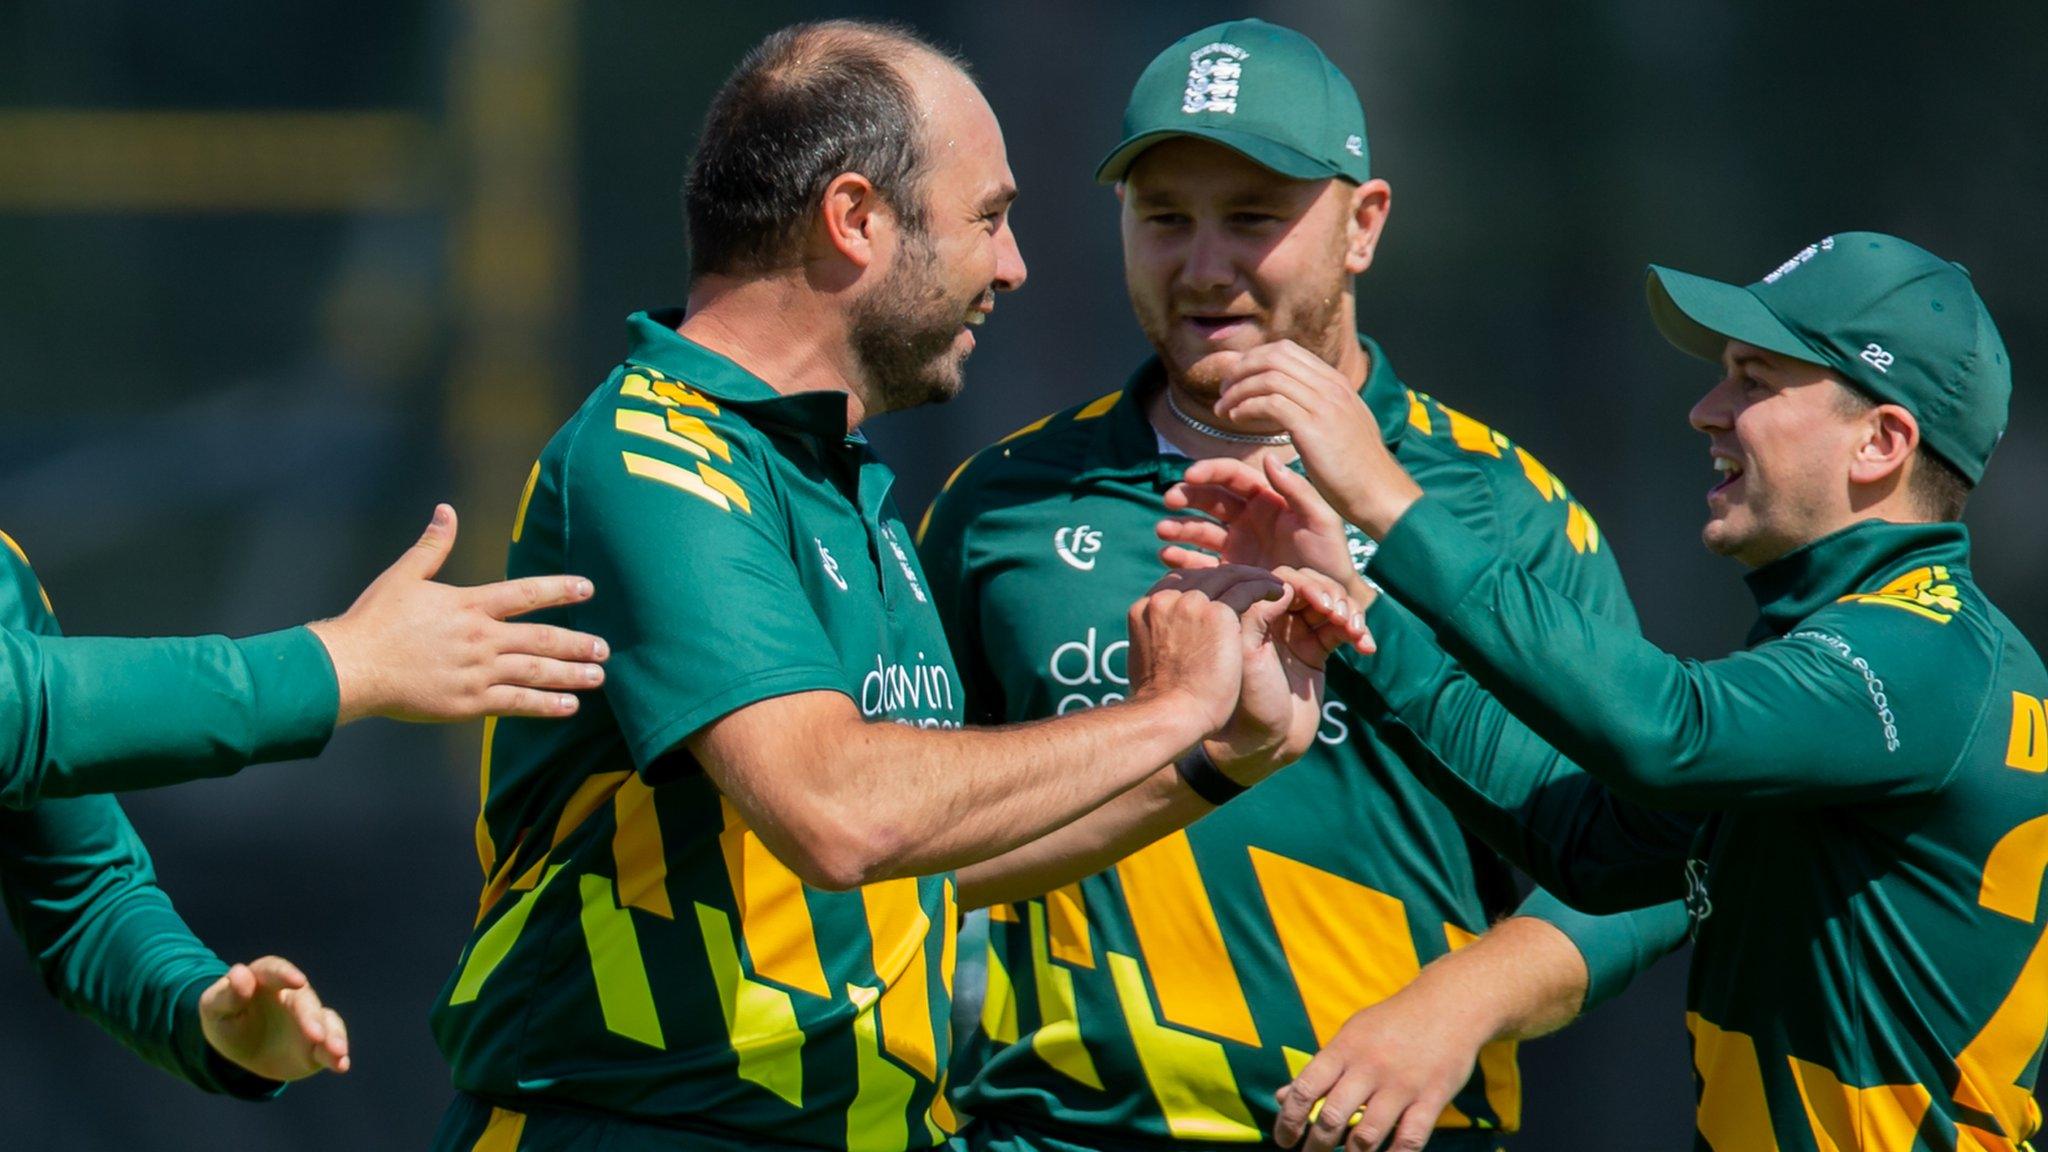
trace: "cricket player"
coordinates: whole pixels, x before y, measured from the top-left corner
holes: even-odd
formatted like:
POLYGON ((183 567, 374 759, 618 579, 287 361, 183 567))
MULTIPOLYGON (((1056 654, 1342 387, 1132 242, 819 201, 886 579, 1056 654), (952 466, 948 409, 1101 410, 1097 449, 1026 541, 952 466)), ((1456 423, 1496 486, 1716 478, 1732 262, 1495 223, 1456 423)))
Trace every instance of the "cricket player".
MULTIPOLYGON (((1300 763, 1189 827, 1119 860, 1080 822, 1035 846, 1053 867, 991 885, 976 865, 959 871, 963 903, 994 905, 978 1073, 955 1096, 975 1120, 962 1133, 968 1148, 1048 1150, 1193 1147, 1264 1139, 1276 1120, 1275 1092, 1358 1012, 1394 997, 1429 964, 1487 933, 1515 976, 1441 979, 1350 1026, 1397 1044, 1381 1104, 1409 1092, 1400 1147, 1495 1149, 1522 1112, 1514 1039, 1553 1029, 1627 982, 1638 964, 1662 950, 1639 937, 1648 925, 1583 917, 1540 895, 1517 918, 1511 877, 1418 782, 1381 730, 1383 707, 1342 663, 1332 666, 1317 742, 1300 763), (1057 867, 1075 847, 1094 854, 1099 870, 1082 878, 1057 867)), ((1096 173, 1118 190, 1126 285, 1154 354, 1118 390, 1030 425, 964 464, 928 514, 921 543, 935 601, 954 641, 970 721, 1014 722, 1085 713, 1130 691, 1123 609, 1162 571, 1152 528, 1170 509, 1165 497, 1194 459, 1292 462, 1289 439, 1215 411, 1223 371, 1243 355, 1293 340, 1380 421, 1385 444, 1454 516, 1602 619, 1629 630, 1636 621, 1612 554, 1586 511, 1533 456, 1478 421, 1404 384, 1381 345, 1358 333, 1353 280, 1369 268, 1389 212, 1390 186, 1370 174, 1364 114, 1351 84, 1308 37, 1255 19, 1204 27, 1160 51, 1139 77, 1123 117, 1124 137, 1096 173)), ((1368 1146, 1393 1133, 1401 1108, 1367 1117, 1368 1146)), ((1372 543, 1358 535, 1350 554, 1365 568, 1372 543)), ((1180 805, 1206 812, 1216 802, 1184 793, 1180 805)))
POLYGON ((408 718, 471 719, 490 708, 549 716, 574 712, 574 698, 549 690, 594 682, 604 653, 596 638, 553 627, 502 623, 503 616, 589 596, 587 580, 545 578, 475 589, 452 589, 430 581, 455 539, 454 512, 442 506, 423 538, 341 617, 302 628, 235 642, 222 637, 154 640, 66 639, 20 545, 0 532, 0 674, 5 674, 7 704, 1 715, 0 897, 48 989, 67 1007, 88 1017, 145 1058, 207 1091, 260 1100, 321 1069, 348 1070, 346 1026, 292 963, 274 955, 229 968, 192 935, 157 884, 148 854, 118 804, 103 792, 224 774, 255 761, 313 756, 336 725, 374 714, 408 718))
POLYGON ((942 1096, 959 897, 952 869, 1009 853, 1087 813, 1120 823, 1124 837, 1146 834, 1154 786, 1213 793, 1246 785, 1301 753, 1320 723, 1320 665, 1350 613, 1327 597, 1300 598, 1268 573, 1229 569, 1174 583, 1130 608, 1130 697, 1121 706, 996 730, 963 730, 963 686, 885 468, 858 429, 870 415, 949 398, 996 298, 1026 279, 1007 211, 1016 192, 994 114, 959 64, 895 27, 833 21, 783 30, 752 50, 712 101, 687 182, 693 273, 688 310, 634 314, 625 359, 546 446, 521 500, 508 568, 585 571, 607 594, 553 617, 604 634, 614 646, 602 706, 555 724, 506 719, 486 731, 477 844, 486 884, 473 930, 432 1018, 459 1092, 434 1145, 452 1151, 810 1148, 892 1152, 940 1144, 956 1123, 942 1096))
MULTIPOLYGON (((1291 431, 1333 512, 1381 542, 1372 576, 1388 593, 1371 612, 1394 635, 1371 677, 1416 736, 1443 756, 1432 786, 1568 897, 1602 907, 1685 894, 1695 938, 1688 1015, 1699 1078, 1698 1147, 1721 1150, 2022 1149, 2041 1124, 2032 1090, 2048 1025, 2048 959, 2040 897, 2048 856, 2048 669, 1973 580, 1961 509, 2006 428, 2012 373, 1997 329, 1965 270, 1895 236, 1846 231, 1809 246, 1746 288, 1652 266, 1647 289, 1657 326, 1681 350, 1721 364, 1722 377, 1691 410, 1720 478, 1708 494, 1707 547, 1745 563, 1760 615, 1743 652, 1711 662, 1681 661, 1586 611, 1460 523, 1381 448, 1375 415, 1297 358, 1245 359, 1228 372, 1220 407, 1242 421, 1291 431), (1466 686, 1416 698, 1406 641, 1425 624, 1498 701, 1466 686), (1558 751, 1475 758, 1457 734, 1498 722, 1500 704, 1558 751)), ((1222 485, 1230 500, 1193 499, 1231 518, 1260 476, 1228 466, 1188 474, 1191 486, 1222 485)), ((1285 1112, 1299 1117, 1343 1069, 1335 1059, 1293 1084, 1285 1112)), ((1216 544, 1220 527, 1163 529, 1180 542, 1216 544)), ((1264 479, 1305 507, 1301 484, 1267 470, 1264 479)))

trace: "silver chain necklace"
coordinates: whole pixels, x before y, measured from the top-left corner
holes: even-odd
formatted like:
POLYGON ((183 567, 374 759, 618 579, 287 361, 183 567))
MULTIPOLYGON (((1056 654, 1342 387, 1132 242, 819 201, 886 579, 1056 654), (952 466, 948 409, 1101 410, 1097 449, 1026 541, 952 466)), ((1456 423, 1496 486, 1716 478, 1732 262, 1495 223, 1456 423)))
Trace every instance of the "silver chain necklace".
POLYGON ((1165 398, 1171 414, 1189 428, 1202 435, 1222 442, 1266 446, 1281 446, 1291 444, 1291 435, 1284 432, 1273 434, 1255 434, 1234 432, 1218 428, 1199 420, 1182 409, 1175 399, 1172 388, 1169 383, 1165 388, 1165 398))

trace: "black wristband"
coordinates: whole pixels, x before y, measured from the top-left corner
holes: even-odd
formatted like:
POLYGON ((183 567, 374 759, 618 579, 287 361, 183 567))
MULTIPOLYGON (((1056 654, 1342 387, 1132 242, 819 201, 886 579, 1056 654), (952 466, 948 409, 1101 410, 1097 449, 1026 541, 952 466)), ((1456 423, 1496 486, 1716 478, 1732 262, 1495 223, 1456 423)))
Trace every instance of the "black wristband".
POLYGON ((1183 781, 1201 798, 1218 807, 1249 789, 1230 777, 1221 770, 1207 752, 1203 742, 1198 742, 1174 761, 1174 768, 1183 781))

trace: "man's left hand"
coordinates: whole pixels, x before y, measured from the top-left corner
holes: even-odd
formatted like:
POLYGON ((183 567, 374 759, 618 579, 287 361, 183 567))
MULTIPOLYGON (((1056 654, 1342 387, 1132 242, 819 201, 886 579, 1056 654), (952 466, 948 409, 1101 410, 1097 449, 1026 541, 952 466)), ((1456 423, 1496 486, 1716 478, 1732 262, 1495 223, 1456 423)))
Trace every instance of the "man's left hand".
POLYGON ((289 1082, 326 1070, 345 1073, 350 1065, 346 1027, 340 1015, 324 1006, 299 968, 280 957, 267 956, 248 964, 237 964, 202 994, 199 1007, 203 1034, 213 1050, 226 1060, 265 1079, 289 1082))

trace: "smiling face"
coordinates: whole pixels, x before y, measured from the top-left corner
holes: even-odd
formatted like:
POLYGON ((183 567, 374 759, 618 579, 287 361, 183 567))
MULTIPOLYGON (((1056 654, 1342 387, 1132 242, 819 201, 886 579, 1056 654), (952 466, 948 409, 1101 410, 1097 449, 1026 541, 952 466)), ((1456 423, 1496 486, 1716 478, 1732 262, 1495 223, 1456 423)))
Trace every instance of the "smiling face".
POLYGON ((1718 481, 1707 493, 1709 517, 1701 536, 1708 549, 1756 567, 1856 520, 1859 457, 1873 437, 1868 407, 1845 403, 1846 386, 1821 366, 1731 340, 1722 353, 1723 376, 1690 411, 1690 424, 1707 436, 1718 481))
POLYGON ((942 60, 919 58, 904 67, 926 120, 922 226, 899 226, 894 245, 874 271, 876 282, 852 305, 851 342, 872 389, 878 412, 952 399, 962 389, 964 363, 976 344, 971 328, 980 324, 994 308, 995 293, 1021 287, 1027 274, 1007 213, 1016 193, 999 124, 973 81, 942 60))
POLYGON ((1193 137, 1177 137, 1148 148, 1132 165, 1121 188, 1121 224, 1127 285, 1137 318, 1174 381, 1202 400, 1213 400, 1235 355, 1274 341, 1290 338, 1334 365, 1357 353, 1351 279, 1369 265, 1386 207, 1386 184, 1377 180, 1361 186, 1337 179, 1295 180, 1279 175, 1222 146, 1193 137))

